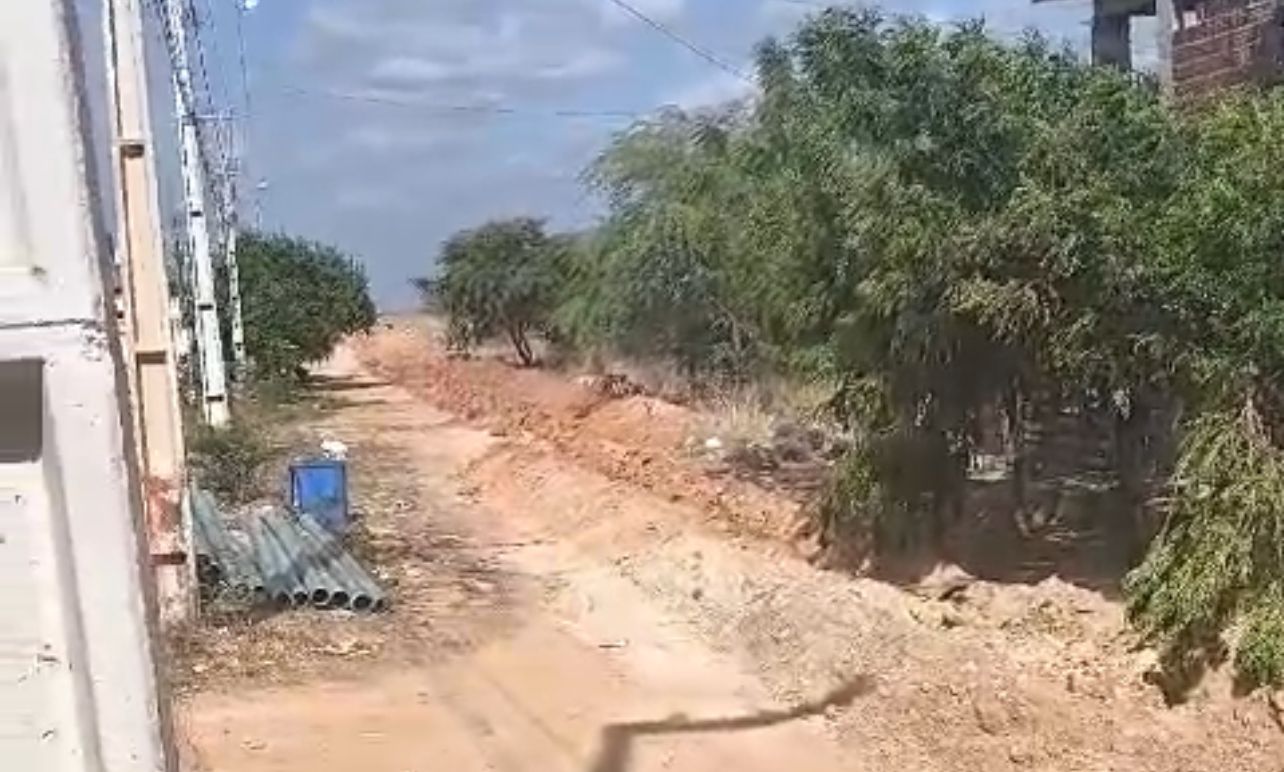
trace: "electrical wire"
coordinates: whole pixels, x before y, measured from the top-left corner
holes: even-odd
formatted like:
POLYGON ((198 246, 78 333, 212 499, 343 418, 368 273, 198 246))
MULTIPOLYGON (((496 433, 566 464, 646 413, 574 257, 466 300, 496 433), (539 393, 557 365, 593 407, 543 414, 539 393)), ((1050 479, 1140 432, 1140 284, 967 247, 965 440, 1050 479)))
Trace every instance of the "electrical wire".
MULTIPOLYGON (((189 53, 193 51, 199 77, 199 88, 196 105, 197 115, 219 115, 218 100, 210 77, 203 28, 213 24, 212 17, 202 18, 194 0, 183 0, 186 11, 189 45, 189 53)), ((222 188, 214 182, 224 174, 230 159, 230 150, 226 139, 227 127, 224 121, 216 121, 211 128, 207 121, 198 121, 196 125, 198 141, 209 161, 207 168, 211 196, 214 200, 218 211, 223 211, 222 188)))
MULTIPOLYGON (((230 105, 234 102, 226 66, 227 60, 222 49, 223 32, 212 0, 200 0, 200 9, 192 5, 192 16, 200 65, 204 73, 206 68, 206 54, 213 63, 214 78, 205 73, 209 91, 207 104, 214 106, 223 104, 230 105), (208 30, 208 34, 202 34, 203 28, 208 30), (205 46, 208 41, 208 52, 205 46)), ((217 149, 221 151, 220 163, 222 168, 230 169, 235 160, 235 127, 230 120, 218 122, 216 127, 215 142, 217 149)))
POLYGON ((750 84, 756 82, 741 70, 715 54, 640 10, 626 0, 607 0, 611 3, 672 41, 685 48, 712 65, 750 84))
POLYGON ((209 29, 209 56, 216 65, 214 69, 215 76, 211 81, 215 102, 231 102, 231 89, 224 64, 228 61, 222 49, 223 34, 217 13, 213 4, 214 0, 200 0, 199 11, 194 5, 192 10, 193 26, 199 30, 204 26, 209 29))
MULTIPOLYGON (((199 140, 201 110, 197 103, 195 91, 193 87, 190 68, 180 63, 179 43, 175 36, 177 31, 172 26, 166 0, 150 0, 148 7, 152 10, 158 27, 162 34, 174 87, 182 104, 181 114, 175 116, 179 122, 190 122, 197 128, 199 140), (182 77, 180 73, 187 75, 182 77)), ((199 161, 208 172, 210 162, 198 141, 199 161)), ((185 29, 185 16, 180 7, 180 16, 185 29)))
POLYGON ((645 113, 627 110, 560 108, 545 110, 530 109, 501 105, 476 105, 437 103, 332 90, 317 90, 286 84, 278 86, 283 93, 299 96, 330 99, 344 101, 375 104, 403 108, 424 109, 444 112, 486 115, 528 115, 537 117, 636 119, 642 117, 645 113))
MULTIPOLYGON (((220 117, 206 91, 206 99, 203 104, 194 84, 190 65, 180 61, 180 46, 176 36, 180 32, 172 27, 167 2, 174 2, 178 11, 176 22, 184 26, 180 29, 188 36, 188 48, 202 52, 199 30, 192 27, 194 8, 190 0, 150 0, 148 4, 162 33, 173 80, 182 107, 177 118, 180 124, 190 123, 196 135, 196 162, 203 172, 207 210, 218 213, 224 211, 224 194, 219 185, 213 184, 226 172, 214 163, 210 146, 209 116, 220 117)), ((226 162, 227 154, 220 154, 222 161, 226 162)), ((212 220, 221 225, 222 219, 212 220)))
MULTIPOLYGON (((237 154, 238 158, 238 177, 248 177, 252 180, 248 149, 253 137, 254 109, 250 81, 248 47, 244 21, 247 10, 245 3, 241 0, 228 0, 234 4, 236 11, 235 33, 237 40, 237 55, 240 79, 242 114, 240 125, 241 139, 237 154)), ((261 203, 257 185, 250 185, 250 199, 256 227, 261 227, 261 203)), ((237 198, 238 191, 234 186, 233 195, 237 198)))
POLYGON ((245 30, 244 19, 247 12, 242 0, 228 0, 234 4, 237 13, 235 27, 235 34, 237 38, 237 55, 244 112, 247 122, 251 119, 253 114, 251 90, 250 85, 248 46, 245 30))
POLYGON ((820 9, 829 9, 833 8, 846 9, 850 9, 859 5, 854 2, 826 2, 822 0, 765 0, 772 3, 792 5, 820 9))

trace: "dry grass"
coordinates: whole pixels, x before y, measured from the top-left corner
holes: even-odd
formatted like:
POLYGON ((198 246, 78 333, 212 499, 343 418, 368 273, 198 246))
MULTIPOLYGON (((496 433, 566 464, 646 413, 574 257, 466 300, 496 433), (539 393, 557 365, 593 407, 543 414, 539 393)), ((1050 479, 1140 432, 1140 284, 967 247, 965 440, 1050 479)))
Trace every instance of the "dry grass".
MULTIPOLYGON (((221 688, 247 680, 259 684, 292 682, 324 672, 329 674, 342 673, 347 666, 380 656, 385 649, 391 623, 384 617, 359 616, 346 611, 288 610, 283 611, 226 604, 216 599, 203 605, 200 619, 167 633, 168 680, 180 693, 221 688)), ((243 400, 239 406, 239 422, 251 427, 268 451, 258 470, 257 500, 281 502, 288 463, 301 456, 318 453, 322 433, 315 426, 340 410, 340 402, 319 393, 301 392, 291 402, 243 400)), ((228 510, 227 515, 235 517, 240 510, 228 510)))
POLYGON ((725 447, 740 447, 771 442, 773 426, 778 419, 764 405, 759 395, 748 388, 716 395, 707 401, 701 427, 700 441, 716 439, 725 447))
POLYGON ((837 434, 837 429, 824 415, 825 406, 833 394, 833 387, 825 383, 771 379, 717 391, 701 400, 701 409, 705 416, 698 439, 700 443, 715 437, 727 448, 770 446, 780 439, 780 433, 807 428, 837 434))
POLYGON ((307 680, 364 677, 375 667, 399 667, 468 649, 505 625, 514 594, 525 590, 487 554, 456 534, 452 521, 466 516, 454 511, 450 498, 431 494, 402 442, 386 437, 384 423, 369 423, 366 418, 383 408, 379 399, 353 397, 313 395, 291 409, 259 414, 262 430, 272 438, 273 456, 264 478, 276 480, 275 496, 279 501, 287 462, 300 455, 317 452, 321 439, 336 435, 349 445, 353 523, 347 539, 349 548, 390 596, 391 608, 387 613, 371 615, 339 610, 290 609, 281 610, 215 605, 206 607, 200 620, 167 635, 167 678, 179 693, 222 691, 243 687, 300 683, 307 680))

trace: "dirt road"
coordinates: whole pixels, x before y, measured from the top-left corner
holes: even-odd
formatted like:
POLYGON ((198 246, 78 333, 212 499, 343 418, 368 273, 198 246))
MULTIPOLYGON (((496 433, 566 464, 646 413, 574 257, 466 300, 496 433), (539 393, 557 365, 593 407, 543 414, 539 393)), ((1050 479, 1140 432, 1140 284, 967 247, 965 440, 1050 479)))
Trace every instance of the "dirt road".
POLYGON ((861 673, 812 700, 782 705, 732 657, 709 649, 683 621, 660 609, 608 564, 556 538, 572 512, 530 512, 527 518, 507 519, 461 500, 457 474, 488 452, 496 440, 428 407, 397 386, 382 384, 363 374, 350 352, 343 352, 326 372, 345 404, 323 427, 353 445, 359 470, 362 450, 373 442, 394 446, 402 473, 415 480, 418 506, 395 516, 403 521, 432 518, 432 541, 487 567, 455 579, 482 586, 485 596, 424 620, 435 627, 418 652, 408 648, 396 664, 380 663, 335 677, 262 690, 239 687, 198 695, 184 704, 180 722, 203 768, 215 772, 410 772, 414 770, 521 770, 595 772, 662 770, 862 769, 828 735, 824 716, 858 701, 870 684, 861 673))
POLYGON ((201 630, 201 652, 183 665, 199 676, 181 707, 181 728, 194 750, 193 769, 235 772, 470 770, 891 770, 913 772, 1284 772, 1284 720, 1265 695, 1235 696, 1227 674, 1213 674, 1181 705, 1169 707, 1151 681, 1155 654, 1139 648, 1110 589, 1053 575, 1027 580, 985 581, 907 586, 818 570, 806 560, 796 538, 797 500, 778 490, 702 468, 680 447, 704 415, 641 395, 602 401, 559 373, 512 368, 493 358, 450 360, 420 320, 411 320, 344 348, 323 374, 329 408, 305 425, 312 441, 332 435, 351 445, 356 501, 363 515, 358 546, 394 592, 395 611, 374 619, 295 611, 252 625, 201 630))

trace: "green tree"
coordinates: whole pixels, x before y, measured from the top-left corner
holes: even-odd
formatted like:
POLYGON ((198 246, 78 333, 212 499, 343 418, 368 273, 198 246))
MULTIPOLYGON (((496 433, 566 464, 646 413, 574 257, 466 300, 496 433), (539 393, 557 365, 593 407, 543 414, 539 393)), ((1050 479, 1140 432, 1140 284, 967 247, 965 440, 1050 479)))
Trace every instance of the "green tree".
POLYGON ((295 382, 303 377, 306 364, 325 359, 345 335, 368 330, 377 319, 364 271, 354 260, 333 247, 284 235, 247 232, 240 237, 238 255, 242 292, 242 304, 247 352, 257 378, 295 382))
MULTIPOLYGON (((574 293, 558 309, 576 339, 684 362, 694 375, 780 370, 803 377, 827 374, 845 384, 834 403, 860 436, 823 509, 836 538, 860 538, 877 550, 941 532, 960 509, 968 460, 985 415, 999 405, 1017 438, 1033 404, 1086 406, 1114 422, 1118 484, 1131 506, 1139 548, 1152 532, 1142 516, 1146 500, 1165 487, 1171 495, 1163 527, 1127 584, 1133 616, 1175 665, 1206 657, 1226 629, 1240 629, 1240 671, 1259 682, 1284 680, 1284 656, 1278 643, 1284 598, 1284 392, 1284 93, 1242 93, 1200 111, 1175 110, 1149 79, 1085 65, 1035 36, 1012 46, 989 38, 979 23, 946 30, 918 20, 886 19, 875 12, 831 9, 810 17, 785 41, 768 41, 758 50, 762 97, 752 105, 701 114, 665 113, 620 135, 587 173, 609 213, 590 246, 572 260, 574 293), (1185 438, 1174 464, 1165 456, 1173 435, 1185 438)), ((1025 449, 1017 447, 1014 499, 1024 502, 1025 449)))
POLYGON ((437 263, 439 273, 436 278, 415 280, 427 306, 443 308, 448 313, 451 344, 466 349, 494 337, 505 336, 524 365, 532 365, 537 360, 530 340, 533 334, 550 334, 551 317, 564 282, 570 239, 546 234, 543 221, 526 218, 489 222, 480 227, 455 234, 442 247, 437 263))
POLYGON ((588 171, 586 181, 608 201, 611 211, 585 258, 592 264, 587 273, 603 286, 590 296, 594 307, 579 317, 581 335, 605 342, 625 353, 671 359, 694 375, 749 377, 779 360, 802 361, 824 337, 819 319, 828 310, 812 282, 824 280, 810 269, 830 256, 832 234, 817 214, 826 206, 825 179, 808 178, 804 158, 810 147, 802 131, 765 138, 756 117, 742 105, 692 115, 671 109, 619 136, 588 171))

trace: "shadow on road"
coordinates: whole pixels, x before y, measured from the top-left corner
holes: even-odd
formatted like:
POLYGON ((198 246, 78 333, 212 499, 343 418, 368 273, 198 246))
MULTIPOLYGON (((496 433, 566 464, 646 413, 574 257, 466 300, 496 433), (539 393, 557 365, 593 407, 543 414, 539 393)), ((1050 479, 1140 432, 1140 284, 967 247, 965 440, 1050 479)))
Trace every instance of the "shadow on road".
POLYGON ((643 736, 688 733, 742 731, 766 727, 821 714, 828 708, 849 706, 856 698, 872 692, 875 679, 862 674, 817 700, 799 705, 787 710, 767 710, 741 716, 700 719, 693 719, 681 714, 660 720, 610 724, 603 728, 601 750, 587 772, 628 772, 635 739, 643 736))
POLYGON ((326 393, 339 393, 351 391, 362 391, 391 385, 388 381, 369 377, 343 375, 337 376, 313 373, 309 377, 309 385, 316 391, 326 393))

